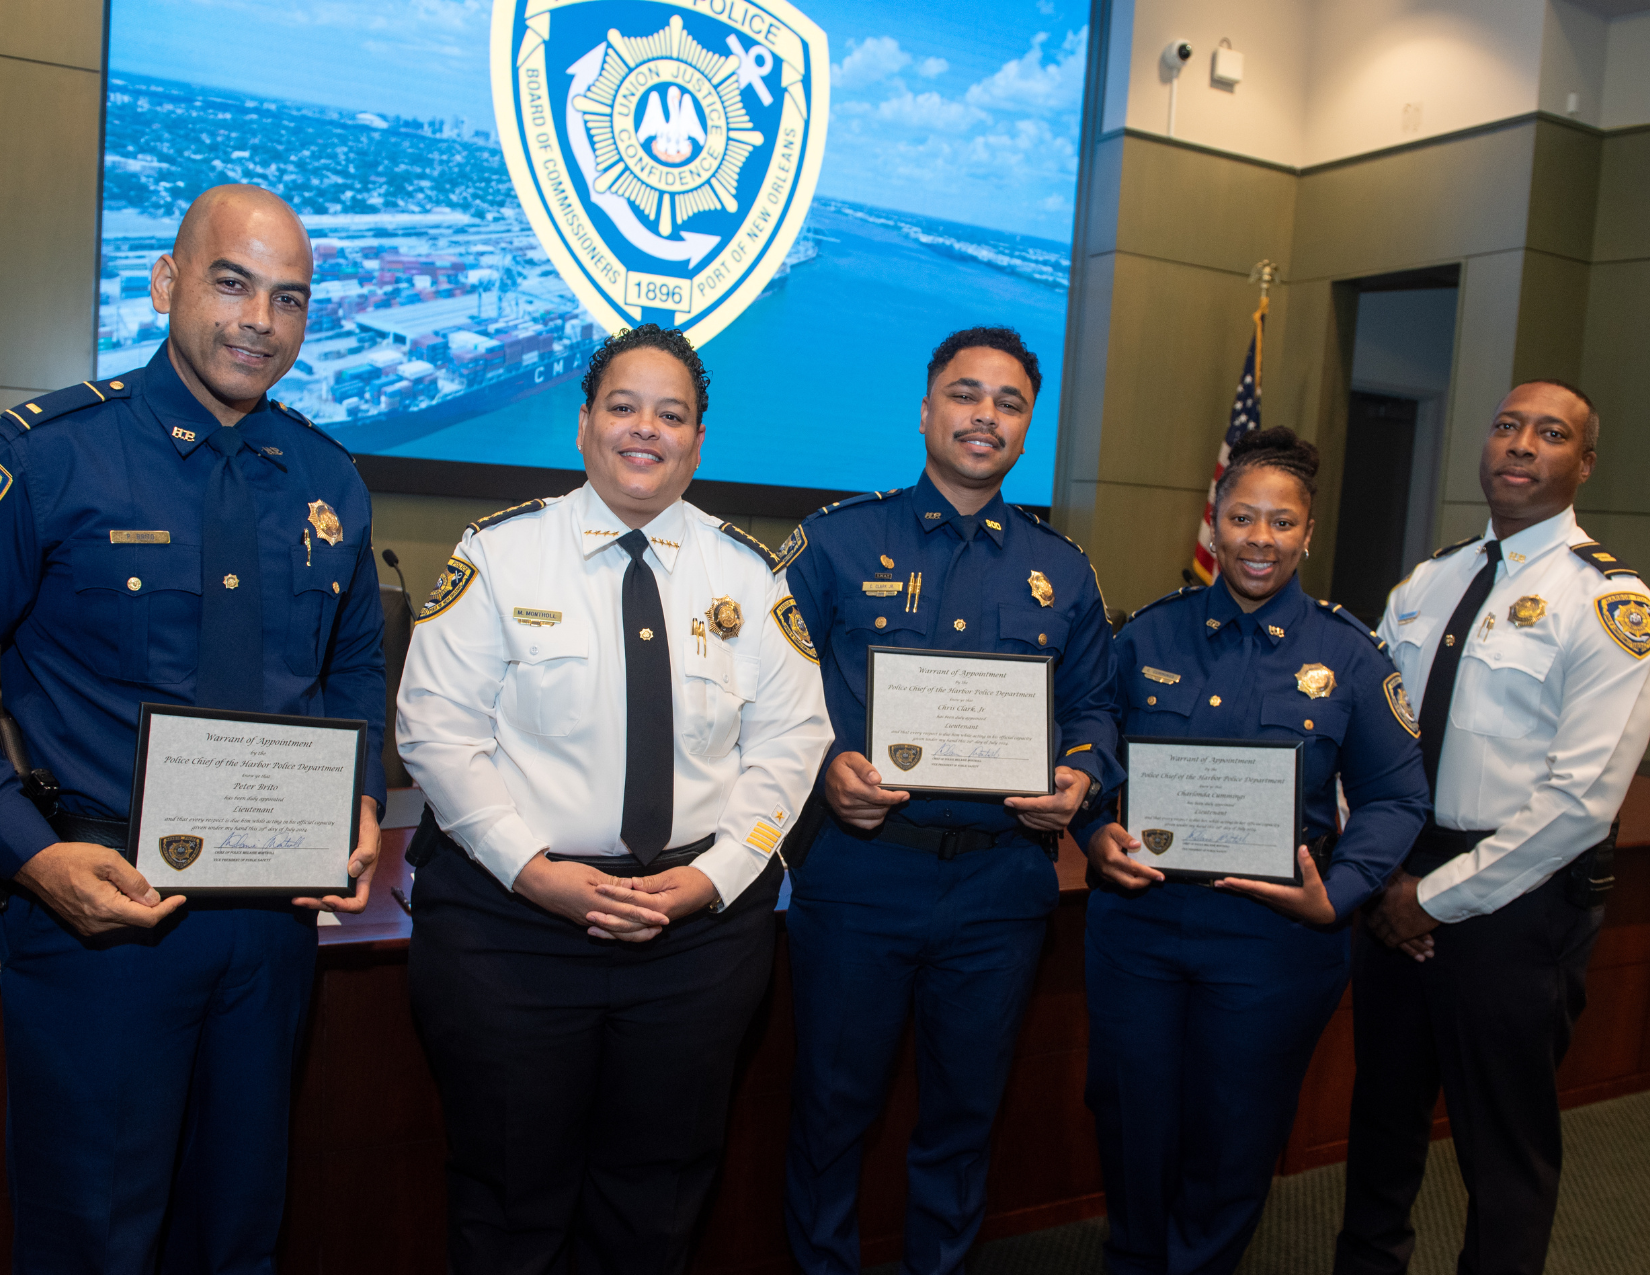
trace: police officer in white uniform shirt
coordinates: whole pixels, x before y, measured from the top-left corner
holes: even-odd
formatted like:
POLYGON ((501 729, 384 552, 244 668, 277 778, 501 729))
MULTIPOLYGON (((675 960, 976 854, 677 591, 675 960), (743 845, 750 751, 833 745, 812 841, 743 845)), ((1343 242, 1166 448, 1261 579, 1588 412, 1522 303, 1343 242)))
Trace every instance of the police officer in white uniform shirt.
POLYGON ((1441 1083, 1470 1204, 1459 1269, 1479 1275, 1539 1275, 1545 1262, 1560 1173, 1561 1135, 1554 1074, 1585 1001, 1585 970, 1600 928, 1616 815, 1650 738, 1650 596, 1641 580, 1579 526, 1572 507, 1577 489, 1593 472, 1600 421, 1585 393, 1557 381, 1534 381, 1517 386, 1501 403, 1483 447, 1479 478, 1492 513, 1484 535, 1440 551, 1393 591, 1380 629, 1408 689, 1420 692, 1418 727, 1435 809, 1404 866, 1368 913, 1354 948, 1353 992, 1357 1069, 1350 1138, 1344 1226, 1337 1244, 1336 1275, 1382 1275, 1405 1270, 1416 1239, 1408 1216, 1424 1172, 1434 1106, 1441 1083))
POLYGON ((719 1158, 737 1048, 769 980, 782 864, 775 851, 802 807, 832 736, 813 647, 770 553, 754 540, 681 500, 700 458, 708 376, 685 337, 651 324, 612 336, 590 363, 578 435, 589 482, 565 499, 532 501, 470 525, 417 622, 398 699, 399 750, 429 805, 407 858, 417 864, 409 976, 414 1012, 439 1086, 448 1134, 449 1260, 456 1275, 565 1271, 571 1255, 582 1275, 679 1272, 719 1158))

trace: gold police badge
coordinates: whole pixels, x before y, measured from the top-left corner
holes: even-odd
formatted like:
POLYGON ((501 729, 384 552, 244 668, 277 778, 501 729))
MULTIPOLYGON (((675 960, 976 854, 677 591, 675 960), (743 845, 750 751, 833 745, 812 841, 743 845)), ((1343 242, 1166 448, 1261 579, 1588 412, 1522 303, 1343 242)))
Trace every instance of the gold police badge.
POLYGON ((717 636, 726 640, 737 636, 742 626, 742 612, 738 603, 730 598, 723 596, 714 598, 710 607, 705 614, 711 631, 717 636))
POLYGON ((200 836, 185 834, 175 834, 159 837, 159 852, 164 862, 173 869, 183 871, 192 865, 199 857, 204 847, 204 839, 200 836))
POLYGON ((324 500, 317 500, 308 503, 309 513, 308 521, 314 526, 318 535, 330 545, 338 545, 343 540, 343 531, 336 511, 324 500))
POLYGON ((1385 679, 1383 686, 1390 709, 1401 726, 1414 737, 1419 738, 1420 732, 1418 723, 1409 701, 1399 673, 1394 672, 1385 679))
POLYGON ((1155 854, 1161 855, 1171 848, 1174 840, 1174 834, 1172 830, 1158 829, 1147 829, 1142 831, 1141 838, 1142 842, 1146 848, 1155 854))
POLYGON ((910 771, 920 762, 923 752, 922 746, 906 743, 897 743, 889 746, 888 753, 895 766, 902 771, 910 771))
POLYGON ((1538 595, 1526 595, 1518 599, 1509 607, 1508 618, 1517 627, 1531 627, 1542 619, 1546 613, 1546 602, 1538 595))
POLYGON ((1310 698, 1327 698, 1337 685, 1334 672, 1320 663, 1303 664, 1295 675, 1298 690, 1310 698))
POLYGON ((1028 582, 1033 597, 1044 607, 1051 607, 1054 599, 1054 591, 1050 582, 1042 572, 1032 569, 1028 578, 1028 582))
POLYGON ((1595 610, 1603 626, 1617 645, 1637 659, 1643 659, 1650 651, 1650 601, 1638 592, 1619 592, 1606 595, 1596 600, 1595 610))
POLYGON ((782 634, 800 654, 814 664, 819 664, 818 655, 806 625, 793 597, 788 594, 776 604, 771 613, 782 634))

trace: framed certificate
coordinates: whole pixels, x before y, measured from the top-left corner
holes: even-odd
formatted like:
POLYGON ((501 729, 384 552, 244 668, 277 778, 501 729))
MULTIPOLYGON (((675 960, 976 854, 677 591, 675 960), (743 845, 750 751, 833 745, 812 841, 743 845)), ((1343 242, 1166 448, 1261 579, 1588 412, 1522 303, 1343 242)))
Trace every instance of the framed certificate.
POLYGON ((884 777, 883 787, 905 791, 981 797, 1036 796, 1053 792, 1055 738, 1053 716, 1052 657, 873 646, 868 648, 866 755, 884 777))
POLYGON ((1125 737, 1126 778, 1119 821, 1143 846, 1130 856, 1173 878, 1199 880, 1238 877, 1295 885, 1302 884, 1296 852, 1302 841, 1302 804, 1303 744, 1278 740, 1231 740, 1125 737))
POLYGON ((366 754, 366 721, 236 712, 146 703, 141 705, 127 855, 160 895, 350 896, 356 886, 347 868, 357 837, 366 754))

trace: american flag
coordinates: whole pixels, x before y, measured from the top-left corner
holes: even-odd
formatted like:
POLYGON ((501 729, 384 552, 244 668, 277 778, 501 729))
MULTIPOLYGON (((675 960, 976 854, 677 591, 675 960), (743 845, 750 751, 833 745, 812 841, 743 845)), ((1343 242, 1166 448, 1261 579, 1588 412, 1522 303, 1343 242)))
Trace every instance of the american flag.
POLYGON ((1197 539, 1193 568, 1197 576, 1206 584, 1211 584, 1218 569, 1213 551, 1213 505, 1216 486, 1226 467, 1232 446, 1248 432, 1260 428, 1261 412, 1260 359, 1267 302, 1264 296, 1254 316, 1255 330, 1250 342, 1241 377, 1234 397, 1228 427, 1219 450, 1197 539))

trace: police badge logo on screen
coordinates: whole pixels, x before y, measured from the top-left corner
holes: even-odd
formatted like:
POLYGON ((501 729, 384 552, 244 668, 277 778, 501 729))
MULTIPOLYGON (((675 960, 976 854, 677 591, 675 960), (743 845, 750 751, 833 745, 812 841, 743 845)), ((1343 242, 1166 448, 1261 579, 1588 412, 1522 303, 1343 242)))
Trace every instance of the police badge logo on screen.
POLYGON ((829 89, 829 55, 824 31, 784 0, 494 0, 491 52, 494 104, 505 157, 519 198, 552 263, 597 320, 610 331, 644 322, 680 327, 698 344, 717 334, 760 294, 794 242, 811 203, 824 151, 829 89))

